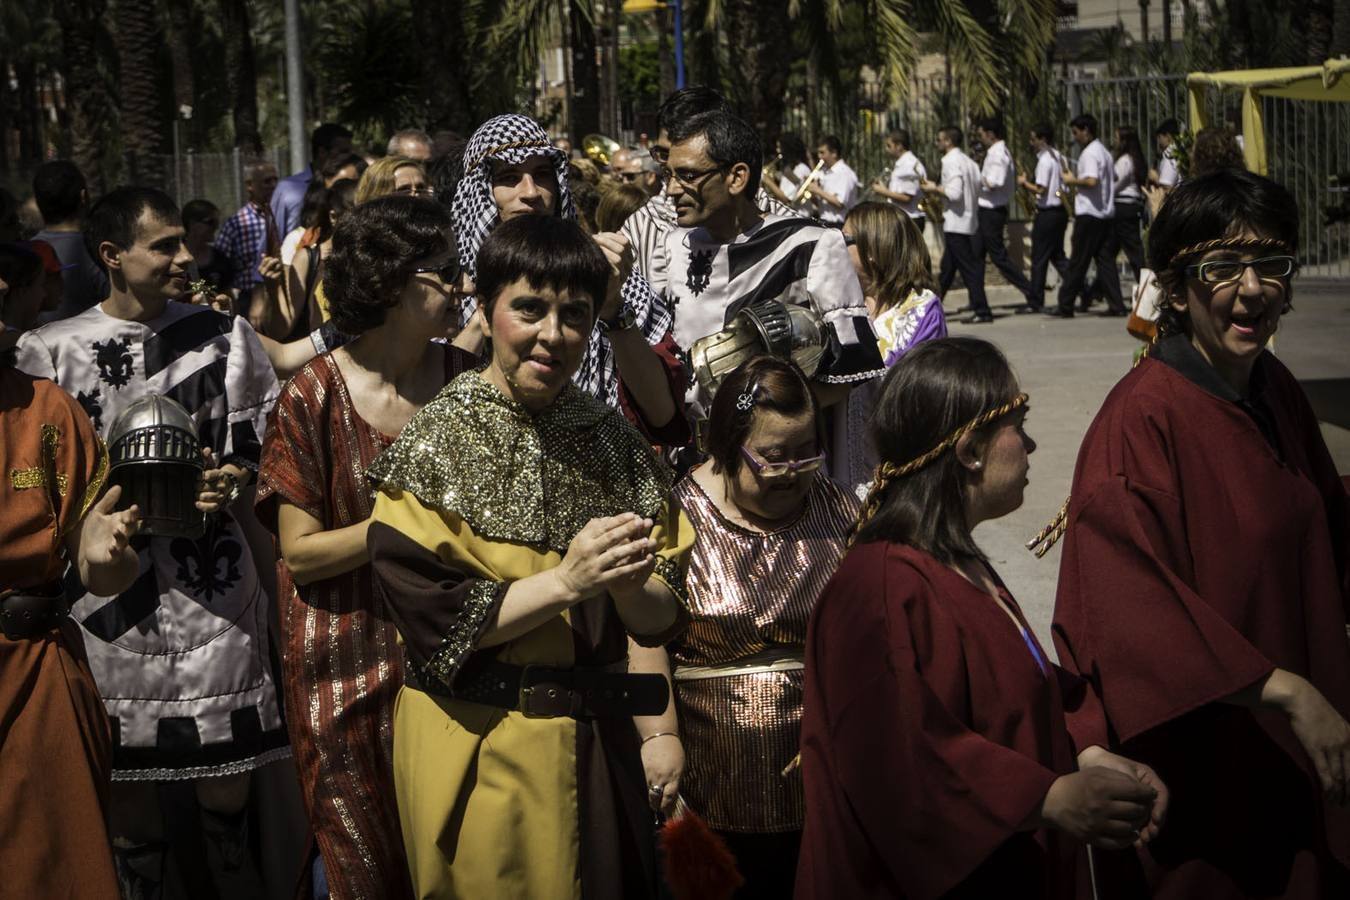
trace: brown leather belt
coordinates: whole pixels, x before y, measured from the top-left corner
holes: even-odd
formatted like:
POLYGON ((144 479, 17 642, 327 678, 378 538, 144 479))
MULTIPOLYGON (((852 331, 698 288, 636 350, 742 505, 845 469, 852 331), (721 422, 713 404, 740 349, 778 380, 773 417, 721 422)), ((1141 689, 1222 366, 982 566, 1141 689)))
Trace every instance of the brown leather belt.
POLYGON ((25 592, 14 590, 0 592, 0 630, 9 640, 26 640, 40 637, 57 627, 68 616, 70 607, 60 589, 51 593, 25 592))
POLYGON ((659 674, 613 671, 605 667, 559 668, 542 665, 518 665, 494 661, 460 673, 450 691, 435 678, 414 676, 415 666, 407 668, 409 686, 434 695, 518 711, 531 718, 565 717, 582 718, 602 718, 662 714, 670 700, 667 680, 659 674))

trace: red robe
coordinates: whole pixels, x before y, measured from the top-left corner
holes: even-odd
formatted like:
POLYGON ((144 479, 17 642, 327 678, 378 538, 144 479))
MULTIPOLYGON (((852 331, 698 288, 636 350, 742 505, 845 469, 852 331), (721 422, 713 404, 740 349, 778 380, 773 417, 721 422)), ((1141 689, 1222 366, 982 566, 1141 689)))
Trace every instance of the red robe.
MULTIPOLYGON (((815 606, 807 639, 802 751, 806 815, 796 891, 797 900, 963 897, 1072 897, 1075 848, 1055 833, 1017 830, 1039 807, 1052 782, 1075 769, 1075 756, 1063 714, 1057 669, 1049 665, 1029 629, 1026 639, 993 599, 923 551, 908 546, 876 542, 850 549, 815 606)), ((1005 591, 1005 600, 1026 630, 1020 611, 1005 591)))
POLYGON ((1139 853, 1098 854, 1098 875, 1109 896, 1152 896, 1168 898, 1350 897, 1350 814, 1323 802, 1314 769, 1282 714, 1232 706, 1221 699, 1259 681, 1278 666, 1309 679, 1343 715, 1350 716, 1350 645, 1346 638, 1347 499, 1305 397, 1289 371, 1269 353, 1257 360, 1249 402, 1238 399, 1184 338, 1165 341, 1111 392, 1085 438, 1075 472, 1053 624, 1061 662, 1091 682, 1091 701, 1069 719, 1079 743, 1105 743, 1153 767, 1171 789, 1171 815, 1159 838, 1139 853))

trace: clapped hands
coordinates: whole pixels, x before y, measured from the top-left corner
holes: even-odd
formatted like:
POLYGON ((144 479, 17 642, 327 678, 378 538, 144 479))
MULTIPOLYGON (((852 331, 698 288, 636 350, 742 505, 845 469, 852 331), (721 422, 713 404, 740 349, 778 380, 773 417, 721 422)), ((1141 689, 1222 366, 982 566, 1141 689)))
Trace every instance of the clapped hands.
POLYGON ((655 568, 657 542, 650 537, 654 522, 633 513, 626 513, 615 516, 591 519, 573 538, 563 559, 553 571, 565 589, 580 600, 607 592, 617 599, 633 596, 640 591, 655 568))

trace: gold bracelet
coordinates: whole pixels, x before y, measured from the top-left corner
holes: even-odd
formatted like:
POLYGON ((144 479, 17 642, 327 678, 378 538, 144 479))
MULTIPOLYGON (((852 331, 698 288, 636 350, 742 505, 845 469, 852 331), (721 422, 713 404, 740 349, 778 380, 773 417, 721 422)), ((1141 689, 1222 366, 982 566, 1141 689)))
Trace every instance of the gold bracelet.
POLYGON ((670 732, 658 732, 647 736, 642 739, 640 745, 644 745, 651 740, 664 736, 675 736, 677 739, 681 736, 676 732, 670 732))

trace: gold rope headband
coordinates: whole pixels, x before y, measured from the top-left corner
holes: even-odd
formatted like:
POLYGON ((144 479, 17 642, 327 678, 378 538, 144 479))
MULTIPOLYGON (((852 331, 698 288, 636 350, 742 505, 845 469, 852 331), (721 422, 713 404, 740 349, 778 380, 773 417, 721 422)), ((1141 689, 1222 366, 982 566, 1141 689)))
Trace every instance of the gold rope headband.
POLYGON ((883 492, 891 482, 914 472, 930 464, 945 452, 953 448, 964 437, 1027 404, 1030 395, 1021 392, 1015 398, 996 408, 985 412, 960 427, 938 444, 918 457, 899 465, 886 461, 878 465, 860 517, 849 538, 850 546, 863 525, 879 511, 883 492))
POLYGON ((1282 239, 1270 238, 1227 237, 1205 241, 1184 247, 1172 256, 1168 264, 1169 269, 1187 257, 1217 249, 1252 250, 1272 249, 1293 255, 1293 251, 1290 245, 1282 239))
POLYGON ((485 160, 505 151, 515 149, 525 149, 530 148, 534 149, 551 150, 555 149, 552 144, 536 139, 525 139, 503 143, 493 146, 487 149, 464 168, 466 172, 471 171, 485 160))

